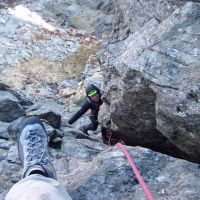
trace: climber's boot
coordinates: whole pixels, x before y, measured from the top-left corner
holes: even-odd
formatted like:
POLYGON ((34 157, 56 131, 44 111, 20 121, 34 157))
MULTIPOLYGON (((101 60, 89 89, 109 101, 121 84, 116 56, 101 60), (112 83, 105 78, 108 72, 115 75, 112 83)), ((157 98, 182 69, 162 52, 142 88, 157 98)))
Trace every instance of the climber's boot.
POLYGON ((19 158, 23 166, 23 171, 22 178, 26 177, 32 174, 40 174, 46 177, 56 179, 56 175, 55 170, 50 160, 48 149, 47 135, 44 127, 42 123, 39 118, 33 116, 25 119, 21 126, 19 135, 18 140, 18 150, 19 158))

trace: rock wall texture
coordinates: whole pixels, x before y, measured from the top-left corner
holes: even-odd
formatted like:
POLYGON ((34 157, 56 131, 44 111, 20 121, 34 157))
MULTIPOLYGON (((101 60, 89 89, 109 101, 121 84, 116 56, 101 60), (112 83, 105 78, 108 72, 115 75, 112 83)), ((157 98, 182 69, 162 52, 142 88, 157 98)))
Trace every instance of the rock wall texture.
MULTIPOLYGON (((19 93, 16 97, 20 103, 20 98, 28 105, 24 109, 26 115, 34 115, 41 118, 46 129, 49 141, 49 146, 50 156, 57 173, 58 181, 61 182, 74 200, 89 200, 94 199, 98 200, 115 199, 123 199, 128 200, 133 198, 137 200, 145 200, 146 196, 133 173, 122 151, 117 147, 109 147, 102 142, 98 135, 94 135, 89 137, 68 124, 64 126, 60 121, 60 117, 64 118, 64 113, 58 111, 56 112, 52 110, 61 106, 55 103, 51 108, 51 112, 43 108, 49 106, 36 104, 30 106, 30 102, 19 93), (62 125, 55 128, 55 122, 62 125)), ((199 190, 200 184, 199 165, 194 163, 174 158, 140 147, 126 147, 138 168, 140 172, 150 189, 155 199, 161 200, 166 199, 198 199, 200 194, 199 190)), ((9 123, 0 121, 0 200, 4 200, 6 194, 12 186, 20 180, 20 176, 22 172, 22 168, 18 157, 16 139, 21 122, 24 117, 23 116, 9 123)), ((8 96, 16 92, 5 87, 0 89, 0 92, 5 91, 8 96)), ((18 108, 8 104, 6 106, 8 110, 17 112, 18 108)), ((5 104, 4 101, 0 101, 0 106, 5 104)), ((0 85, 3 86, 2 82, 0 85)))
POLYGON ((104 38, 110 38, 110 42, 114 42, 116 41, 123 40, 136 31, 144 26, 148 22, 152 19, 156 19, 159 23, 166 19, 175 9, 183 5, 187 1, 183 0, 176 1, 174 0, 167 1, 161 0, 138 0, 109 0, 103 1, 105 0, 98 0, 97 8, 101 10, 104 14, 104 16, 98 20, 95 24, 96 26, 96 30, 95 34, 104 38))
MULTIPOLYGON (((126 39, 113 44, 107 45, 100 55, 100 60, 105 79, 105 86, 106 90, 105 99, 106 104, 104 105, 103 114, 100 118, 102 125, 110 128, 128 144, 145 146, 197 162, 200 162, 200 152, 199 148, 200 142, 199 132, 200 118, 200 109, 199 98, 200 92, 200 70, 199 66, 200 62, 200 3, 195 3, 189 2, 173 11, 172 6, 170 10, 164 9, 165 4, 160 4, 157 15, 151 6, 147 6, 145 1, 142 1, 140 6, 148 9, 147 20, 143 20, 144 23, 139 23, 138 13, 132 15, 132 21, 138 21, 138 26, 132 32, 126 39), (160 11, 163 15, 158 15, 160 11), (163 8, 166 12, 162 12, 163 8), (160 16, 159 20, 157 16, 160 16)), ((173 4, 173 0, 167 3, 173 4)), ((129 10, 125 9, 127 14, 129 10)))
MULTIPOLYGON (((190 3, 181 9, 175 10, 183 5, 185 1, 153 1, 141 0, 137 1, 105 0, 55 0, 51 1, 41 0, 0 0, 0 140, 0 200, 5 199, 5 195, 14 184, 20 180, 22 168, 17 151, 17 138, 21 121, 27 116, 34 115, 42 119, 48 135, 50 156, 57 173, 58 181, 62 183, 74 200, 109 200, 124 199, 146 200, 146 197, 131 169, 123 153, 116 147, 110 147, 102 142, 100 126, 95 132, 89 132, 89 137, 77 129, 89 122, 88 113, 71 126, 66 122, 79 108, 81 102, 85 96, 83 88, 84 83, 91 82, 101 86, 103 80, 100 65, 104 74, 105 90, 105 109, 101 118, 102 126, 110 128, 128 144, 146 146, 167 153, 199 162, 197 156, 193 154, 198 144, 198 106, 199 100, 198 85, 198 74, 199 34, 198 27, 199 5, 190 3), (101 54, 99 63, 96 55, 101 43, 95 35, 108 40, 107 47, 101 54)), ((198 164, 175 158, 145 148, 128 146, 127 149, 155 198, 159 200, 195 200, 200 198, 200 169, 198 164)))

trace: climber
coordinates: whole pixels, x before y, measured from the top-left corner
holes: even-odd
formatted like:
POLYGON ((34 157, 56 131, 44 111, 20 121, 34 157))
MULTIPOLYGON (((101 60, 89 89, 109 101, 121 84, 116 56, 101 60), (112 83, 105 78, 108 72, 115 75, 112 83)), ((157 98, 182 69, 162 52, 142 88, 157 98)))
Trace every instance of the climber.
POLYGON ((85 89, 86 94, 86 98, 83 105, 77 113, 70 119, 68 121, 69 124, 72 124, 88 111, 90 109, 91 109, 91 113, 90 117, 91 123, 83 126, 81 129, 84 133, 88 135, 88 130, 92 130, 94 131, 97 129, 98 125, 98 113, 99 109, 103 102, 102 101, 101 96, 102 98, 102 93, 99 88, 92 84, 88 84, 85 89))

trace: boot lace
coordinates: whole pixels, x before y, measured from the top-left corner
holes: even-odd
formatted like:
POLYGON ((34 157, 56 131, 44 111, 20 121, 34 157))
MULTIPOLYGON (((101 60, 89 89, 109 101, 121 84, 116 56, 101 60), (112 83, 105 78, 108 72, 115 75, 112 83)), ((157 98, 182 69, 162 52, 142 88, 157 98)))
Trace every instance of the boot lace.
POLYGON ((29 134, 27 136, 27 142, 28 140, 27 147, 27 153, 28 151, 27 158, 27 165, 29 166, 37 164, 42 165, 46 164, 48 161, 48 155, 47 157, 45 151, 41 136, 38 133, 38 129, 34 129, 36 130, 29 130, 29 134))

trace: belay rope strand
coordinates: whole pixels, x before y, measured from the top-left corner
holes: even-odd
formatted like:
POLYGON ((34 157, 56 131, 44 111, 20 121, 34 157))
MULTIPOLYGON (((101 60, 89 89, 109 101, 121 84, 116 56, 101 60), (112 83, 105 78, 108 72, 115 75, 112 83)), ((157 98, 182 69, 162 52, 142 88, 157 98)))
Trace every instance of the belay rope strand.
MULTIPOLYGON (((120 148, 128 160, 129 163, 132 169, 136 176, 136 177, 145 193, 148 199, 149 200, 154 200, 153 196, 152 196, 151 192, 148 187, 144 181, 137 168, 134 162, 129 153, 123 144, 119 143, 117 143, 116 146, 120 148)), ((111 142, 112 132, 109 131, 108 135, 107 133, 108 141, 109 146, 111 146, 111 142)))

